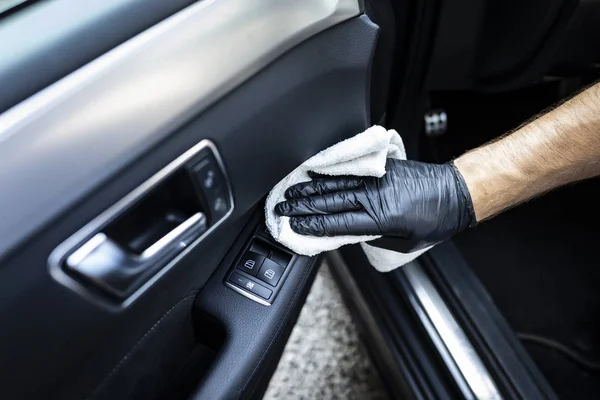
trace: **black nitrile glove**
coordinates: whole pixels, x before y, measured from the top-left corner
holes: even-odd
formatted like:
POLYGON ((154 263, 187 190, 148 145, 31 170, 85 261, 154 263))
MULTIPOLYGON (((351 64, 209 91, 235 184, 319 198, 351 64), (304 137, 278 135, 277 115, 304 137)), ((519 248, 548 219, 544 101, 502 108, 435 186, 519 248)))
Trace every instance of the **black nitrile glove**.
POLYGON ((277 204, 275 210, 279 215, 290 216, 290 226, 296 233, 317 236, 362 235, 384 235, 368 244, 406 253, 418 250, 443 241, 477 223, 468 189, 460 173, 452 163, 439 165, 412 161, 387 159, 386 174, 381 178, 348 176, 338 177, 315 176, 314 180, 289 187, 285 194, 287 201, 277 204))

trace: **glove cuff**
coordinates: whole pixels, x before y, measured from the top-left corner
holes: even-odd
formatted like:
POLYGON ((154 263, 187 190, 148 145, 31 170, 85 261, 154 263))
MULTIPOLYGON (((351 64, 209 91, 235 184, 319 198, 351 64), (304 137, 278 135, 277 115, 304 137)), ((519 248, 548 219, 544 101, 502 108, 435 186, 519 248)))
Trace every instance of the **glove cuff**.
POLYGON ((477 221, 471 196, 467 185, 462 175, 459 170, 455 165, 453 161, 448 163, 452 170, 457 188, 459 198, 459 202, 464 213, 461 213, 461 224, 460 230, 477 226, 477 221))

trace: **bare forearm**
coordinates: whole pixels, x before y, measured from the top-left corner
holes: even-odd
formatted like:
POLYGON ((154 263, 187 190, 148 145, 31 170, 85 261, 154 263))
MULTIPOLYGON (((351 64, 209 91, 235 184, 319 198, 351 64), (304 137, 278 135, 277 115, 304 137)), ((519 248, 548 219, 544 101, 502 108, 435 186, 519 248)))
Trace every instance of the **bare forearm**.
POLYGON ((501 139, 469 152, 455 160, 455 164, 463 176, 471 194, 477 220, 481 221, 517 204, 557 187, 580 180, 600 175, 600 84, 596 84, 562 105, 501 139))

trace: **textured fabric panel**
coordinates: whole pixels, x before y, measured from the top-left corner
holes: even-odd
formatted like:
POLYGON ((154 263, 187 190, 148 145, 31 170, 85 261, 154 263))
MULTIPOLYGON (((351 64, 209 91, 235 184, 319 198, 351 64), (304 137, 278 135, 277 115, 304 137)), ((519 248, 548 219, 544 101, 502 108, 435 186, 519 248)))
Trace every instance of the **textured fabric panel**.
POLYGON ((319 271, 297 323, 286 346, 282 357, 265 395, 264 400, 284 399, 288 400, 301 399, 363 399, 383 400, 388 398, 376 371, 359 339, 358 332, 349 312, 343 303, 341 295, 332 277, 328 267, 324 263, 319 271))

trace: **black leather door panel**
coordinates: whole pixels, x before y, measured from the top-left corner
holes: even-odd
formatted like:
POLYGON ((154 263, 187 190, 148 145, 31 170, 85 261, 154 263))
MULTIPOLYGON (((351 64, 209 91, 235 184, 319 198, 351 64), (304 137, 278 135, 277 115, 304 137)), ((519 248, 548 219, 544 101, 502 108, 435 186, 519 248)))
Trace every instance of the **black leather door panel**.
POLYGON ((273 185, 298 165, 320 150, 367 127, 369 69, 378 29, 367 17, 362 16, 342 23, 307 40, 281 57, 123 169, 101 184, 81 201, 43 227, 0 262, 0 343, 1 399, 157 398, 172 390, 179 371, 196 371, 192 375, 205 380, 191 391, 199 398, 217 398, 255 395, 264 380, 251 371, 266 369, 263 357, 277 357, 277 351, 269 353, 268 346, 282 347, 288 329, 273 324, 278 317, 292 324, 313 275, 316 260, 305 260, 305 272, 299 268, 282 292, 281 297, 291 299, 287 309, 273 305, 267 310, 223 286, 223 275, 229 267, 224 260, 234 257, 236 239, 261 207, 261 201, 273 185), (212 140, 222 156, 233 191, 235 209, 230 217, 128 308, 117 312, 101 308, 53 280, 48 272, 48 256, 61 242, 202 139, 212 140), (239 337, 225 341, 224 347, 213 346, 208 339, 195 336, 192 315, 192 300, 198 292, 195 312, 204 312, 224 326, 227 335, 239 335, 240 327, 234 324, 238 315, 255 313, 266 325, 253 327, 259 335, 250 345, 252 351, 244 355, 239 337), (186 366, 188 362, 204 362, 206 353, 212 357, 205 373, 196 376, 198 368, 186 366), (275 330, 267 335, 260 329, 275 325, 275 330))

